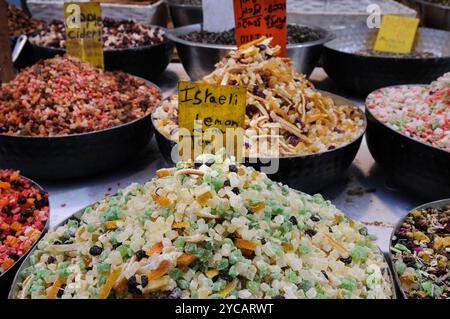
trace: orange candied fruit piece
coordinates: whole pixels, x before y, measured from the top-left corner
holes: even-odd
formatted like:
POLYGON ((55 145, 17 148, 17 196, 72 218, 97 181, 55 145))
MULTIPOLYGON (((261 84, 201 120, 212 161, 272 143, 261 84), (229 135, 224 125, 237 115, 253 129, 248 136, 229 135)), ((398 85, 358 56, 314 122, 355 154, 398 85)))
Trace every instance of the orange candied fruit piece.
POLYGON ((5 271, 6 270, 10 268, 15 262, 12 258, 8 258, 3 262, 2 267, 5 271))

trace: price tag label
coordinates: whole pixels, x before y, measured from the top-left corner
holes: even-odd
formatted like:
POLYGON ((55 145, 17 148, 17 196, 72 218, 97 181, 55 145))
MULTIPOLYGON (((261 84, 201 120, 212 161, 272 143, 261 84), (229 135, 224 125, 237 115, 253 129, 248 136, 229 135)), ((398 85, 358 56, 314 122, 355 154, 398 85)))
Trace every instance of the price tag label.
POLYGON ((263 36, 269 37, 273 38, 272 44, 281 46, 281 56, 286 56, 287 28, 286 0, 234 0, 234 10, 236 34, 236 41, 238 46, 255 40, 263 36))
POLYGON ((104 68, 103 44, 102 37, 102 20, 100 3, 94 2, 77 3, 73 2, 69 3, 64 3, 64 8, 66 32, 66 48, 68 54, 90 63, 91 64, 97 67, 104 68))
POLYGON ((243 129, 244 125, 247 92, 246 88, 237 86, 223 86, 197 83, 183 82, 179 82, 178 87, 178 102, 180 143, 183 154, 180 154, 180 158, 194 158, 203 153, 213 153, 223 147, 225 147, 228 153, 240 158, 244 133, 243 129), (187 155, 186 150, 193 151, 193 153, 187 155), (193 143, 188 145, 184 143, 193 143))
POLYGON ((14 77, 14 72, 11 53, 11 49, 9 36, 8 17, 8 11, 7 4, 4 0, 0 0, 0 87, 1 83, 5 83, 11 81, 14 77))
POLYGON ((393 15, 384 15, 381 24, 374 47, 374 50, 379 51, 397 53, 407 53, 411 52, 419 23, 419 19, 393 15))

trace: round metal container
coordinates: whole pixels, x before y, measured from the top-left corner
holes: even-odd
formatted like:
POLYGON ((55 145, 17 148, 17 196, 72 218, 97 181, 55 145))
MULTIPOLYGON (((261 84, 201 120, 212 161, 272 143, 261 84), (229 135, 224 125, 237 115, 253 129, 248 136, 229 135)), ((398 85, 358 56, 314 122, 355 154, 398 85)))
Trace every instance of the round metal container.
MULTIPOLYGON (((268 175, 271 179, 286 184, 292 188, 311 194, 315 193, 334 182, 346 171, 353 161, 360 147, 366 126, 366 120, 364 115, 361 111, 364 122, 364 128, 359 136, 358 136, 351 142, 335 149, 320 153, 300 156, 282 157, 278 159, 279 163, 279 170, 274 174, 268 175)), ((170 165, 174 164, 171 155, 173 149, 177 143, 165 136, 153 122, 155 129, 155 137, 162 155, 170 165)), ((268 158, 253 159, 245 158, 244 164, 253 167, 258 170, 267 165, 268 158)), ((331 97, 337 105, 352 105, 356 108, 351 101, 336 95, 326 92, 321 92, 331 97)), ((177 155, 177 149, 173 150, 177 155)))
MULTIPOLYGON (((178 36, 189 33, 202 30, 202 24, 195 24, 188 26, 177 28, 168 32, 167 36, 171 41, 175 42, 176 47, 182 63, 191 80, 195 81, 200 79, 214 70, 214 66, 218 62, 231 50, 235 50, 238 48, 233 45, 224 45, 201 43, 183 40, 178 36)), ((315 67, 321 55, 324 43, 333 39, 334 35, 325 29, 308 26, 312 29, 319 32, 325 36, 323 38, 315 41, 306 42, 299 44, 291 44, 287 45, 287 56, 293 60, 293 68, 298 72, 309 76, 315 67)))
MULTIPOLYGON (((33 250, 35 246, 48 230, 49 229, 50 211, 50 203, 49 205, 49 215, 46 223, 39 237, 32 245, 29 250, 20 257, 9 269, 2 273, 0 273, 0 299, 7 297, 17 272, 21 265, 26 259, 28 254, 33 250)), ((28 180, 31 184, 35 186, 40 190, 45 192, 45 190, 38 184, 32 180, 26 178, 21 175, 23 178, 28 180)))
POLYGON ((421 18, 422 23, 427 27, 435 28, 450 31, 450 6, 446 6, 424 0, 414 0, 412 1, 418 4, 420 8, 421 18))
POLYGON ((194 5, 177 3, 177 1, 170 0, 168 1, 170 12, 171 17, 175 28, 193 24, 202 23, 203 21, 203 15, 202 6, 198 6, 194 5))
MULTIPOLYGON (((110 49, 104 49, 104 58, 105 70, 113 71, 120 70, 133 75, 141 77, 148 80, 152 80, 159 76, 167 67, 171 59, 172 53, 173 43, 167 40, 159 44, 132 48, 110 49)), ((20 60, 27 62, 22 67, 34 64, 40 60, 51 58, 57 55, 64 55, 66 51, 65 48, 55 48, 39 46, 28 42, 20 56, 20 60)), ((167 29, 161 28, 167 33, 167 29)))
MULTIPOLYGON (((439 208, 444 207, 450 204, 450 198, 439 200, 433 202, 427 203, 414 208, 407 213, 397 224, 392 231, 389 243, 389 258, 392 264, 393 260, 391 250, 393 246, 393 240, 395 235, 402 225, 407 217, 412 211, 429 208, 439 208)), ((396 284, 403 298, 408 299, 408 297, 402 287, 399 277, 394 268, 393 263, 391 271, 393 275, 396 284)))
POLYGON ((375 160, 383 169, 393 181, 406 190, 413 193, 421 198, 432 200, 443 198, 450 197, 450 152, 432 146, 404 135, 378 120, 366 106, 365 112, 367 119, 367 127, 366 138, 369 150, 375 160))
POLYGON ((352 27, 336 32, 337 38, 324 45, 323 60, 324 68, 329 77, 344 88, 351 92, 364 97, 369 93, 379 88, 398 84, 429 83, 450 70, 450 32, 423 28, 419 28, 415 45, 416 49, 435 53, 439 57, 431 58, 406 58, 367 56, 355 53, 363 49, 372 48, 376 37, 377 31, 364 26, 352 27))
POLYGON ((153 131, 150 113, 143 117, 125 124, 102 130, 85 133, 62 136, 40 137, 17 136, 0 134, 0 167, 6 167, 15 169, 30 177, 47 180, 57 180, 82 177, 98 174, 116 167, 132 159, 146 146, 153 136, 153 131))

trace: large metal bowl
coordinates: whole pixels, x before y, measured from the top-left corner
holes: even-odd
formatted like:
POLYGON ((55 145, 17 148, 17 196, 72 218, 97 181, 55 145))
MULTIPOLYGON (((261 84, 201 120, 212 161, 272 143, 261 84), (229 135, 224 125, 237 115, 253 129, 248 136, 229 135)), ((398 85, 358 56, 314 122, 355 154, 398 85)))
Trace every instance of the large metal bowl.
POLYGON ((420 8, 421 20, 424 26, 434 28, 450 31, 450 6, 444 6, 436 3, 432 3, 426 0, 412 0, 418 4, 420 8))
MULTIPOLYGON (((149 80, 153 80, 161 74, 165 70, 171 59, 172 54, 173 42, 166 40, 160 44, 143 46, 135 48, 107 49, 104 50, 104 59, 105 69, 110 71, 119 70, 149 80)), ((64 55, 66 51, 64 48, 54 48, 35 45, 28 41, 20 56, 20 59, 28 62, 24 66, 28 66, 33 64, 42 59, 46 59, 51 58, 57 55, 64 55)), ((162 28, 166 34, 166 29, 162 28)))
MULTIPOLYGON (((274 180, 281 182, 295 189, 311 194, 315 193, 334 182, 346 171, 353 161, 358 151, 363 138, 366 126, 366 120, 364 115, 361 111, 364 122, 364 128, 359 136, 358 136, 351 142, 335 149, 316 154, 312 154, 299 156, 283 157, 276 159, 279 163, 279 168, 277 172, 268 176, 274 180)), ((178 154, 176 142, 170 139, 161 132, 152 117, 153 125, 155 129, 155 137, 162 155, 169 165, 175 164, 172 158, 172 154, 178 154)), ((258 170, 267 165, 269 158, 257 159, 244 158, 244 164, 253 167, 258 170)), ((337 95, 322 91, 323 94, 331 97, 336 105, 351 105, 356 108, 360 109, 350 101, 337 95)))
POLYGON ((432 202, 426 203, 412 209, 399 221, 392 231, 389 243, 389 251, 388 255, 390 260, 392 264, 392 268, 391 272, 394 278, 396 284, 401 294, 404 299, 408 299, 407 295, 403 289, 398 275, 394 268, 391 248, 393 248, 393 241, 395 235, 411 212, 418 210, 429 208, 441 208, 450 205, 450 198, 439 200, 432 202))
MULTIPOLYGON (((24 279, 21 278, 21 272, 28 267, 31 266, 30 259, 29 257, 34 253, 37 247, 32 248, 34 249, 30 249, 30 253, 28 257, 24 261, 21 265, 15 276, 9 292, 8 299, 18 299, 19 289, 19 285, 22 284, 24 279)), ((66 224, 69 220, 73 218, 80 219, 86 208, 94 205, 99 202, 87 206, 81 209, 76 212, 71 216, 67 218, 56 226, 52 228, 52 230, 56 229, 61 226, 66 224)), ((387 269, 390 282, 392 289, 392 299, 397 299, 398 297, 395 287, 393 273, 391 269, 388 266, 387 269)), ((389 266, 389 262, 386 257, 380 249, 380 252, 383 256, 385 261, 389 266)))
POLYGON ((367 127, 366 138, 369 150, 375 160, 395 183, 410 192, 421 198, 429 200, 433 200, 450 197, 450 152, 432 146, 404 135, 378 120, 367 107, 365 111, 368 123, 367 127))
MULTIPOLYGON (((153 130, 150 113, 143 117, 121 125, 98 131, 62 136, 38 137, 19 136, 0 134, 0 167, 6 167, 19 170, 26 175, 37 179, 50 180, 57 180, 77 178, 98 174, 116 167, 136 157, 139 152, 148 144, 153 135, 153 130)), ((161 92, 157 86, 149 82, 154 86, 161 92)))
MULTIPOLYGON (((34 247, 45 234, 49 230, 50 210, 50 203, 49 205, 49 215, 47 219, 46 223, 39 237, 32 245, 27 252, 24 253, 9 269, 2 273, 0 273, 0 299, 6 298, 13 282, 17 272, 21 265, 25 260, 27 255, 32 251, 34 247)), ((21 177, 28 180, 30 184, 35 186, 41 191, 46 192, 40 185, 33 181, 23 176, 21 177)))
POLYGON ((364 97, 369 93, 379 88, 398 84, 429 83, 450 70, 450 32, 425 28, 419 28, 415 45, 416 49, 435 53, 439 57, 431 58, 407 58, 385 57, 366 56, 355 53, 362 49, 372 48, 376 37, 377 31, 364 26, 352 27, 336 32, 337 38, 324 45, 323 60, 324 68, 329 77, 344 88, 356 94, 364 97))
MULTIPOLYGON (((178 28, 168 31, 167 37, 175 43, 176 47, 182 63, 186 71, 193 81, 199 80, 206 75, 212 72, 216 63, 220 61, 230 50, 235 50, 238 48, 233 45, 224 45, 200 43, 183 40, 178 36, 203 29, 201 23, 178 28)), ((333 34, 321 28, 308 26, 312 29, 324 35, 322 39, 298 44, 289 44, 287 47, 287 56, 292 59, 294 63, 293 68, 298 72, 309 76, 315 67, 321 55, 324 43, 328 42, 334 38, 333 34)))
POLYGON ((172 0, 168 1, 170 12, 171 17, 175 28, 204 22, 203 21, 203 15, 202 6, 198 6, 194 5, 178 3, 172 0))

